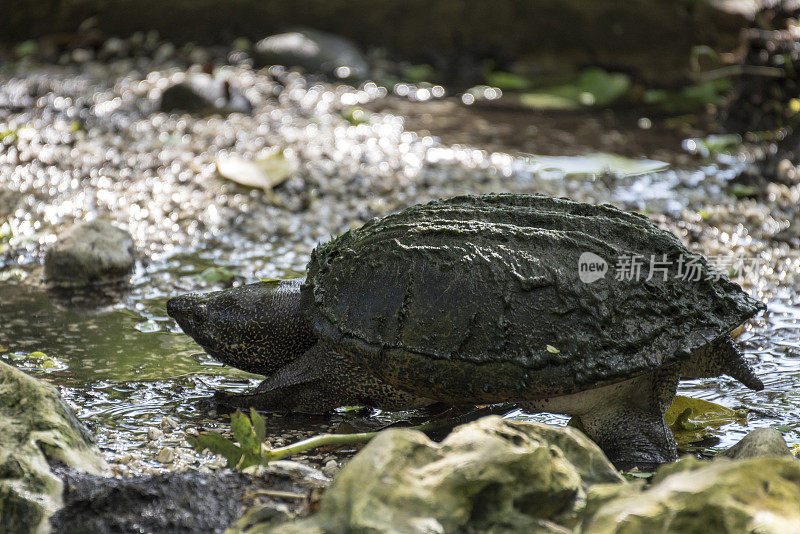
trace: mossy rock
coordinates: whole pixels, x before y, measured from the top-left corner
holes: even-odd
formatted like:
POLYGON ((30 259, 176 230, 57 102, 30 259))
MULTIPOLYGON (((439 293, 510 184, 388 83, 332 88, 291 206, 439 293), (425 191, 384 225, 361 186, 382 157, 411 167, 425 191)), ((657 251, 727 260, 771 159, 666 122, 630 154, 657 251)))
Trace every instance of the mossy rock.
POLYGON ((781 534, 800 531, 800 462, 790 457, 762 457, 737 461, 719 460, 708 462, 687 458, 661 468, 653 478, 653 486, 642 492, 630 492, 620 489, 597 486, 590 489, 589 496, 590 505, 581 532, 596 534, 614 534, 646 532, 693 534, 711 533, 728 534, 740 533, 781 534))
POLYGON ((491 416, 457 428, 441 443, 434 442, 420 432, 406 429, 393 429, 382 432, 346 465, 322 499, 318 513, 311 518, 274 527, 269 523, 250 525, 238 532, 258 533, 335 532, 568 532, 579 524, 586 501, 586 487, 593 483, 626 483, 597 446, 577 430, 529 422, 514 422, 491 416))
POLYGON ((26 533, 31 532, 46 532, 47 518, 62 505, 62 480, 51 472, 50 465, 56 462, 90 473, 99 474, 107 470, 107 466, 89 433, 62 399, 53 386, 38 380, 7 364, 0 362, 0 532, 26 533))

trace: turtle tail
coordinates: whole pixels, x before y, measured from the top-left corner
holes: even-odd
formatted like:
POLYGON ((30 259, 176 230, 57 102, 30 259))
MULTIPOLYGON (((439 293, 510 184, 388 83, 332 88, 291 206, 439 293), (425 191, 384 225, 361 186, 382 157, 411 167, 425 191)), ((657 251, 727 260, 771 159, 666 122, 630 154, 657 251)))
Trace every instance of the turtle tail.
POLYGON ((706 345, 695 352, 688 360, 683 363, 681 373, 683 378, 702 378, 715 377, 722 374, 726 374, 736 379, 751 389, 759 391, 765 387, 745 358, 743 354, 733 340, 730 335, 726 335, 717 341, 706 345))
POLYGON ((730 336, 725 336, 718 346, 716 351, 723 361, 722 371, 726 374, 736 379, 749 388, 757 391, 764 390, 764 383, 758 378, 753 369, 746 360, 742 352, 730 336))

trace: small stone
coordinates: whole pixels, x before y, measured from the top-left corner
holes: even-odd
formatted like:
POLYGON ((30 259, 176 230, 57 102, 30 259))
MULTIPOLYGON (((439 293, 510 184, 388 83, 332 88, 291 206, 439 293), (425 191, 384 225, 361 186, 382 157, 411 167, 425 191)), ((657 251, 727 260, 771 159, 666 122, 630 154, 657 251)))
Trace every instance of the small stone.
POLYGON ((735 445, 719 454, 719 456, 735 459, 743 459, 760 457, 779 456, 790 456, 791 452, 781 433, 775 429, 769 428, 760 428, 751 431, 735 445))
POLYGON ((159 451, 156 457, 156 460, 161 463, 171 463, 175 458, 175 452, 172 448, 168 447, 162 447, 159 451))
POLYGON ((207 114, 214 113, 225 114, 235 112, 246 114, 252 114, 252 104, 241 91, 231 86, 227 80, 219 80, 208 74, 193 74, 184 81, 166 88, 161 95, 160 109, 165 112, 181 111, 190 113, 207 114))
POLYGON ((185 430, 185 434, 192 437, 196 437, 199 436, 199 431, 195 428, 194 427, 190 427, 185 430))
POLYGON ((173 419, 167 416, 166 416, 162 418, 161 425, 162 428, 176 429, 179 426, 177 422, 173 419))
POLYGON ((331 477, 335 475, 339 470, 338 464, 335 460, 327 461, 322 469, 322 472, 327 476, 331 477))
POLYGON ((148 438, 150 441, 154 441, 160 439, 164 436, 164 432, 161 430, 155 427, 149 427, 147 433, 148 438))
POLYGON ((129 233, 104 220, 95 220, 90 222, 77 224, 69 228, 60 235, 57 242, 48 249, 45 256, 44 265, 45 278, 50 282, 59 285, 82 286, 100 283, 120 281, 128 276, 135 262, 135 250, 133 241, 129 233))

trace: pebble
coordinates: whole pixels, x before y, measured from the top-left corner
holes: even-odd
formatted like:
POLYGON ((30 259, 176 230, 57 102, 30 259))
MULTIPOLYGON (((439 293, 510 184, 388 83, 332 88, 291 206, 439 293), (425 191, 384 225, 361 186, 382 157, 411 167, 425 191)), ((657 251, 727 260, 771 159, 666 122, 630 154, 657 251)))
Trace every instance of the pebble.
POLYGON ((185 429, 185 434, 188 436, 195 437, 199 436, 199 432, 196 428, 192 427, 185 429))
POLYGON ((161 427, 165 429, 177 429, 179 425, 178 424, 175 420, 167 416, 165 416, 164 418, 163 416, 161 423, 161 427))
POLYGON ((331 460, 326 462, 321 471, 327 476, 331 477, 335 475, 339 470, 338 464, 335 460, 331 460))
POLYGON ((175 458, 175 450, 169 447, 164 447, 159 450, 157 455, 156 460, 161 463, 172 463, 175 458))
POLYGON ((147 431, 147 436, 150 441, 155 441, 161 439, 164 435, 163 431, 155 427, 149 427, 147 431))

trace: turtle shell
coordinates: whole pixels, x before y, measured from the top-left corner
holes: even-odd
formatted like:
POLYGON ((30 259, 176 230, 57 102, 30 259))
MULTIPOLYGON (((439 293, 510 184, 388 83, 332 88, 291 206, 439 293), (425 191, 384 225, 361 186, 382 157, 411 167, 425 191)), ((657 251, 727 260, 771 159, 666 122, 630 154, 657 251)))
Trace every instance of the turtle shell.
POLYGON ((655 226, 647 218, 606 205, 598 206, 542 196, 509 194, 459 197, 416 206, 370 222, 314 249, 301 293, 301 307, 320 339, 381 379, 414 393, 453 403, 501 402, 539 399, 582 391, 627 379, 688 357, 692 352, 730 332, 764 306, 685 247, 674 235, 655 226))

